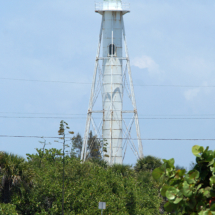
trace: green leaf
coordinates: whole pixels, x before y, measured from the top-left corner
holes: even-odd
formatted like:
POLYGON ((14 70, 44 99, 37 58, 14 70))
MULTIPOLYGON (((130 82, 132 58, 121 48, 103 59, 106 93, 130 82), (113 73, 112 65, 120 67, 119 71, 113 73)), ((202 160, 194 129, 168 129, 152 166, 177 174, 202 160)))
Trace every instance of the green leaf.
POLYGON ((204 151, 202 155, 203 159, 204 157, 205 162, 213 162, 214 160, 214 155, 212 150, 208 150, 210 151, 204 151))
POLYGON ((215 203, 212 203, 210 209, 211 211, 215 211, 215 203))
POLYGON ((165 185, 164 185, 161 189, 160 191, 162 196, 165 197, 166 197, 166 193, 167 189, 171 186, 165 185))
POLYGON ((214 158, 212 158, 212 159, 207 166, 210 166, 214 164, 214 158))
POLYGON ((168 202, 164 204, 164 207, 165 211, 170 212, 171 212, 176 209, 177 209, 177 205, 169 202, 168 202))
POLYGON ((186 180, 183 184, 183 188, 182 191, 184 195, 184 196, 189 197, 193 194, 192 190, 192 186, 187 183, 187 182, 186 180))
POLYGON ((204 148, 202 146, 194 145, 192 148, 192 153, 197 157, 201 157, 200 152, 201 154, 204 150, 204 148))
POLYGON ((155 168, 152 173, 153 178, 156 180, 157 180, 163 175, 164 171, 160 168, 155 168))
POLYGON ((213 177, 210 177, 209 181, 210 179, 210 185, 211 187, 215 185, 215 176, 211 176, 213 177))
POLYGON ((166 192, 166 197, 170 200, 175 200, 176 197, 178 192, 180 191, 174 187, 169 187, 166 192))
POLYGON ((181 177, 186 173, 186 170, 185 169, 181 169, 177 171, 178 175, 181 177))
POLYGON ((199 177, 199 172, 196 170, 192 170, 188 172, 185 176, 185 180, 190 184, 195 183, 199 177))
POLYGON ((197 190, 199 190, 201 188, 202 184, 199 184, 196 189, 197 190))
POLYGON ((176 171, 172 168, 167 168, 166 171, 166 175, 169 177, 174 177, 176 173, 176 171))
POLYGON ((172 158, 168 160, 164 159, 163 158, 163 162, 167 164, 167 166, 165 167, 170 168, 174 168, 174 161, 175 163, 174 158, 172 158))
POLYGON ((208 210, 203 211, 202 215, 213 215, 214 213, 209 210, 211 209, 206 209, 208 210))
POLYGON ((211 188, 212 187, 208 187, 204 188, 204 193, 203 194, 206 198, 210 198, 211 196, 210 192, 211 188))
POLYGON ((177 187, 181 184, 181 180, 180 179, 176 179, 174 178, 170 180, 169 181, 169 185, 172 186, 177 187))
POLYGON ((180 192, 176 198, 173 203, 176 204, 178 204, 183 198, 183 196, 180 192))
POLYGON ((210 171, 212 172, 213 175, 215 172, 215 167, 210 167, 210 171))

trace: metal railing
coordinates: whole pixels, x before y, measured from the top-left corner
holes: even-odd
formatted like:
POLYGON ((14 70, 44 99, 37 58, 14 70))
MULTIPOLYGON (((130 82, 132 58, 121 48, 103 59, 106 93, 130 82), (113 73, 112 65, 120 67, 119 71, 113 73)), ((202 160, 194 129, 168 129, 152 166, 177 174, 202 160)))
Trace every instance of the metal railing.
POLYGON ((129 11, 130 9, 130 3, 114 2, 115 3, 111 2, 95 2, 95 11, 111 10, 116 10, 125 11, 123 10, 129 11))

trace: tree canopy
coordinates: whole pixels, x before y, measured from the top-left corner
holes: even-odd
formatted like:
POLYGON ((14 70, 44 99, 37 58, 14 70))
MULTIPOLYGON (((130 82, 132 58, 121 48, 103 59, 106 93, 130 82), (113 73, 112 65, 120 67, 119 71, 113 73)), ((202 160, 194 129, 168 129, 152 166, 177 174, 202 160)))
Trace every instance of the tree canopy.
MULTIPOLYGON (((107 208, 103 214, 144 214, 153 215, 159 213, 160 202, 163 200, 159 197, 159 192, 156 184, 153 180, 146 184, 138 179, 137 174, 132 167, 124 165, 119 165, 109 166, 100 160, 93 159, 83 163, 77 157, 65 155, 65 181, 64 208, 65 214, 100 214, 98 207, 98 202, 103 201, 107 203, 107 208)), ((35 154, 28 154, 26 162, 22 159, 22 162, 18 163, 16 168, 20 169, 26 165, 25 170, 27 175, 31 176, 31 180, 25 180, 24 176, 21 184, 21 178, 19 184, 12 183, 11 186, 13 191, 9 202, 12 208, 16 207, 17 213, 24 214, 61 214, 62 206, 62 188, 63 178, 62 180, 63 165, 62 150, 52 149, 38 149, 35 154), (30 175, 28 171, 32 172, 30 175)), ((6 173, 9 179, 12 173, 6 172, 6 166, 2 168, 1 177, 4 177, 6 173)), ((1 194, 2 198, 4 195, 4 185, 2 185, 1 194)), ((23 173, 19 171, 20 178, 23 173)), ((6 159, 10 160, 9 155, 6 159)), ((1 202, 4 202, 3 197, 1 202)))
POLYGON ((2 183, 0 185, 0 215, 13 214, 34 215, 59 214, 78 215, 101 214, 98 205, 100 201, 106 202, 106 209, 103 214, 142 215, 155 215, 161 212, 161 205, 164 201, 160 195, 159 184, 152 177, 152 170, 161 165, 161 161, 157 158, 150 156, 138 160, 134 168, 132 166, 119 164, 109 165, 102 158, 102 151, 107 145, 101 141, 90 130, 87 151, 87 158, 85 163, 80 160, 83 139, 79 133, 71 137, 74 133, 70 129, 67 123, 62 120, 58 131, 59 137, 58 142, 62 142, 62 149, 58 149, 54 148, 46 149, 47 144, 46 140, 42 140, 43 147, 40 149, 37 148, 35 154, 27 154, 27 160, 20 156, 3 152, 0 153, 0 179, 2 183))

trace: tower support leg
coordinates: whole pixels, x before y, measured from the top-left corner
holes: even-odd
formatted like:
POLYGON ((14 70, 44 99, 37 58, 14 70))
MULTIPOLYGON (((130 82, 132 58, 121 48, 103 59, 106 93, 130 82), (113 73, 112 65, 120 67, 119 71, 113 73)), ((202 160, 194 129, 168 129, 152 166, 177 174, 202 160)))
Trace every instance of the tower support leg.
POLYGON ((123 36, 125 48, 125 52, 127 60, 127 67, 129 78, 131 94, 131 98, 134 111, 135 123, 137 136, 138 142, 139 157, 142 158, 143 156, 143 150, 141 138, 140 133, 139 123, 137 111, 135 98, 134 91, 133 82, 131 74, 130 61, 128 51, 127 45, 125 32, 123 16, 122 18, 123 35, 123 36))
POLYGON ((99 37, 99 41, 97 51, 95 67, 94 72, 93 80, 91 90, 91 94, 88 108, 88 112, 87 117, 85 131, 84 136, 82 149, 81 156, 81 160, 84 161, 86 160, 87 153, 88 137, 90 128, 90 124, 91 120, 92 112, 93 105, 94 95, 96 83, 97 72, 99 60, 100 53, 100 49, 102 37, 103 21, 103 19, 102 19, 100 31, 99 37))

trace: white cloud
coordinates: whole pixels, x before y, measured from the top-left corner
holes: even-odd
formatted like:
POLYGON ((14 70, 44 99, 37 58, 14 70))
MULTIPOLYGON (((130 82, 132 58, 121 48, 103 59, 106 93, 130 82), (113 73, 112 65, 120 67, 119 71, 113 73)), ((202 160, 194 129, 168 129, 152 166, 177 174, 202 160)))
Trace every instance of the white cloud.
POLYGON ((205 81, 201 83, 203 84, 199 85, 202 87, 198 87, 191 89, 185 91, 184 94, 186 100, 189 101, 196 99, 197 97, 203 99, 205 96, 210 94, 213 90, 213 88, 208 87, 208 85, 209 87, 208 82, 205 81))
POLYGON ((200 91, 200 88, 193 88, 195 89, 190 89, 184 92, 184 97, 185 95, 186 100, 190 101, 194 99, 196 97, 197 97, 200 91))
POLYGON ((142 55, 144 56, 134 58, 132 61, 132 65, 137 67, 141 69, 147 69, 151 75, 157 74, 160 73, 158 64, 150 57, 145 55, 142 55))

